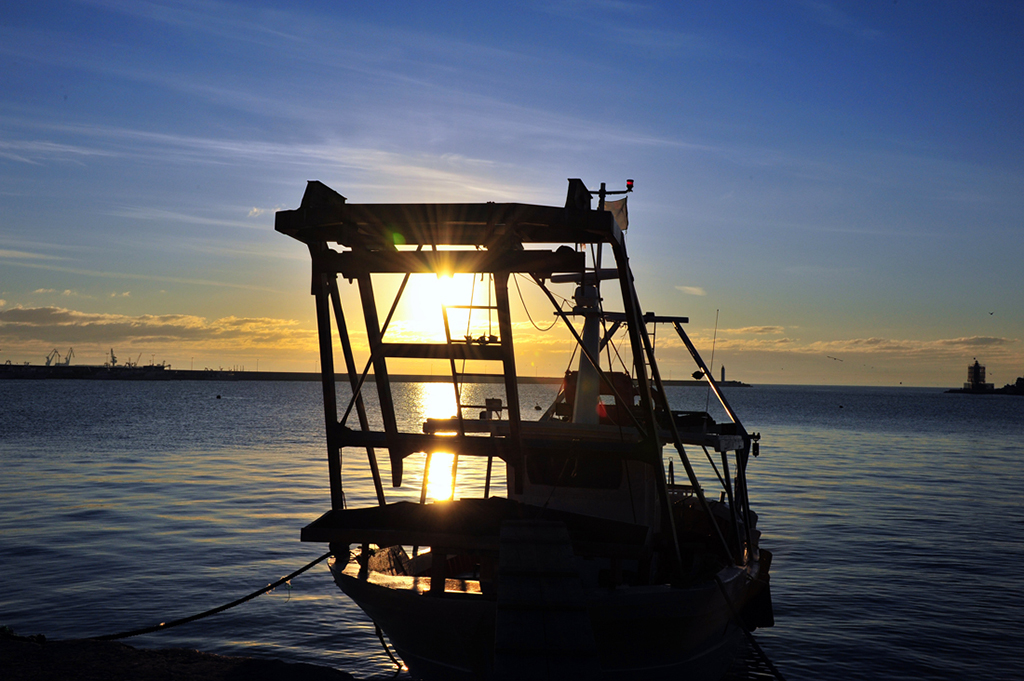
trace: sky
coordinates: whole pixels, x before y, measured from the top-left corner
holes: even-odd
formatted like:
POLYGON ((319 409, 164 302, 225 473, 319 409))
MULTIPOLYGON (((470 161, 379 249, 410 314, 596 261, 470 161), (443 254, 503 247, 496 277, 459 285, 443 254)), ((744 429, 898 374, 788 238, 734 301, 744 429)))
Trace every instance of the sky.
MULTIPOLYGON (((297 208, 307 180, 321 180, 354 202, 516 202, 563 205, 568 177, 619 188, 632 177, 628 247, 643 307, 664 315, 689 315, 688 331, 703 354, 732 378, 757 383, 960 387, 976 357, 997 386, 1024 374, 1024 5, 1012 2, 775 0, 701 3, 557 0, 538 2, 187 2, 42 1, 5 4, 0 14, 0 362, 40 364, 54 348, 77 364, 103 363, 112 348, 121 361, 168 362, 174 367, 312 371, 317 365, 308 257, 302 245, 273 231, 275 210, 297 208)), ((523 328, 516 356, 523 371, 557 376, 565 369, 564 339, 523 328)), ((661 329, 658 352, 663 374, 678 378, 690 372, 683 348, 661 329)))

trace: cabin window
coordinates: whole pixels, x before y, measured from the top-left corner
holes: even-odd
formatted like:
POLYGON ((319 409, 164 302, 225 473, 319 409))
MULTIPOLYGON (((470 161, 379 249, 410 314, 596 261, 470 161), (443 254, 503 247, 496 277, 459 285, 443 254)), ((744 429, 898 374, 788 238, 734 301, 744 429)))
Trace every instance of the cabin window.
POLYGON ((527 473, 532 484, 549 485, 561 487, 598 489, 617 489, 621 486, 622 476, 622 460, 611 457, 558 452, 535 452, 527 456, 527 473))

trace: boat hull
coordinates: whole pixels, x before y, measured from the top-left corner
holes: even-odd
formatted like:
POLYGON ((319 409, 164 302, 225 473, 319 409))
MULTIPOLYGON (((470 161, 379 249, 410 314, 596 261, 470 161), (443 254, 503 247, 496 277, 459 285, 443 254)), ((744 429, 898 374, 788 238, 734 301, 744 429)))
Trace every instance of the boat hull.
MULTIPOLYGON (((720 588, 713 581, 694 588, 673 588, 668 585, 588 589, 586 608, 596 648, 596 669, 579 667, 578 678, 618 680, 668 678, 702 681, 722 678, 742 643, 743 631, 733 618, 720 588)), ((508 679, 506 670, 494 669, 497 599, 467 588, 462 580, 450 580, 444 596, 429 595, 429 578, 359 576, 357 566, 331 565, 336 584, 384 631, 415 679, 508 679)), ((718 574, 735 608, 739 608, 765 586, 738 568, 729 568, 718 574)), ((555 668, 541 659, 537 669, 555 668)), ((557 677, 566 680, 563 666, 557 677)))

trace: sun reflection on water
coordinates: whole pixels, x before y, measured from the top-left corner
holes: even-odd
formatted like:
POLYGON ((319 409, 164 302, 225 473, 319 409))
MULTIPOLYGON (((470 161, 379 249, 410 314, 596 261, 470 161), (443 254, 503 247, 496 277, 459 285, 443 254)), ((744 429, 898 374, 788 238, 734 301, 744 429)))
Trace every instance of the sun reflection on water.
POLYGON ((451 499, 453 490, 452 479, 452 470, 454 457, 452 453, 435 452, 431 457, 427 489, 427 497, 436 501, 451 499))
MULTIPOLYGON (((424 418, 450 418, 456 416, 457 406, 454 388, 450 383, 419 383, 419 406, 424 418)), ((434 452, 429 459, 429 467, 427 473, 427 498, 434 500, 447 500, 453 497, 453 476, 454 454, 446 452, 434 452)))

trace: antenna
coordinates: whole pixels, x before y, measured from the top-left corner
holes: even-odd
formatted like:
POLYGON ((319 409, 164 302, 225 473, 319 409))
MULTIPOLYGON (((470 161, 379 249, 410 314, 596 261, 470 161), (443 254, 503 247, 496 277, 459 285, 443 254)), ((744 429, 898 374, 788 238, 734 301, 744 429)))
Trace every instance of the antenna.
POLYGON ((626 179, 626 190, 607 190, 605 181, 601 183, 599 188, 596 192, 587 190, 592 197, 596 194, 599 198, 598 210, 604 210, 605 204, 605 197, 609 195, 618 195, 632 193, 634 184, 634 179, 626 179))
MULTIPOLYGON (((711 356, 711 362, 709 368, 709 372, 713 379, 714 360, 714 356, 717 337, 717 328, 719 321, 719 314, 720 310, 716 308, 716 319, 713 340, 713 344, 711 356)), ((705 413, 709 407, 710 396, 711 392, 711 383, 709 381, 706 399, 706 402, 705 413)))

